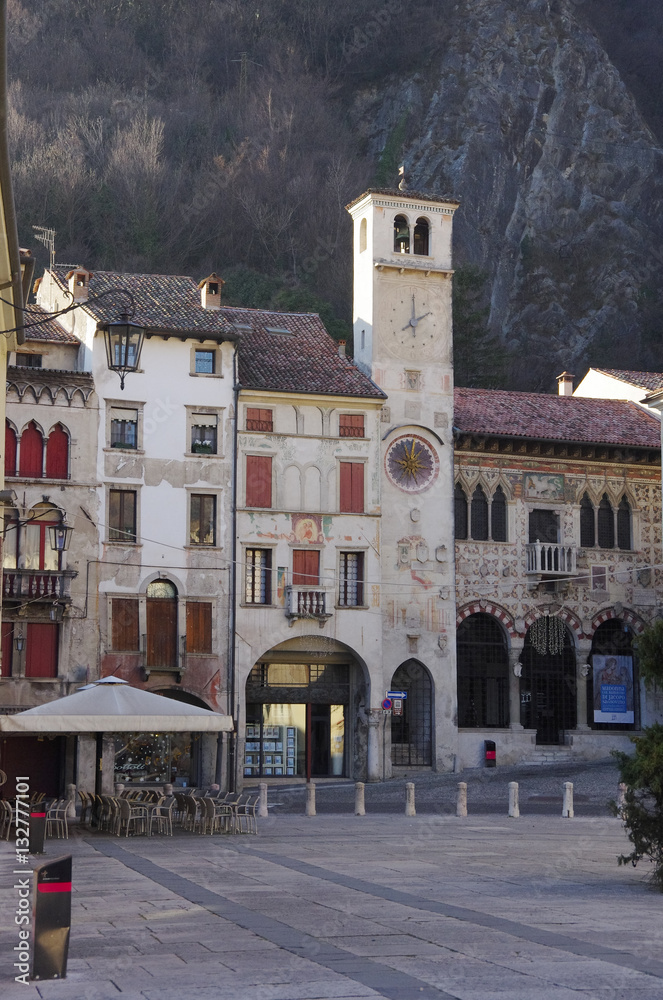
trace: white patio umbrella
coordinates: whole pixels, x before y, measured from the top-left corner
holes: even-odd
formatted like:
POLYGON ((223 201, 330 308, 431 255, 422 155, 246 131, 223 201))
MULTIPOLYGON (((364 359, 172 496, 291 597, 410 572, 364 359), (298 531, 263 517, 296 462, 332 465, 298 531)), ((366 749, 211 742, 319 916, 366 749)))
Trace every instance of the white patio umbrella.
POLYGON ((231 717, 132 687, 128 682, 115 677, 106 677, 70 695, 13 715, 0 716, 0 734, 20 734, 41 733, 58 734, 118 732, 214 732, 233 731, 233 722, 231 717))

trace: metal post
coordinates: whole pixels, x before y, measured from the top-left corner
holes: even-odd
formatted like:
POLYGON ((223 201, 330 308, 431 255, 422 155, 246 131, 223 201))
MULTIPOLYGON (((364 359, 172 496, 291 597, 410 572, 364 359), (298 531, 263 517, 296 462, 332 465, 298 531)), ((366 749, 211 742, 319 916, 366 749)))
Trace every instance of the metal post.
POLYGON ((355 816, 365 816, 365 786, 363 782, 357 782, 355 785, 355 816))
POLYGON ((509 789, 509 799, 508 816, 512 818, 520 818, 519 803, 519 786, 517 782, 510 782, 508 787, 509 789))
POLYGON ((415 803, 415 785, 411 782, 407 782, 405 786, 406 790, 406 795, 405 816, 410 817, 416 816, 415 803))
POLYGON ((309 781, 306 786, 307 795, 306 802, 306 816, 316 816, 316 803, 315 799, 316 789, 315 783, 309 781))
POLYGON ((573 782, 565 782, 563 786, 563 799, 562 818, 574 818, 573 792, 573 782))
POLYGON ((458 790, 457 799, 456 816, 462 818, 467 817, 467 783, 463 782, 459 782, 457 786, 458 790))
POLYGON ((268 787, 267 783, 261 782, 259 785, 259 796, 258 817, 263 818, 268 818, 268 787))

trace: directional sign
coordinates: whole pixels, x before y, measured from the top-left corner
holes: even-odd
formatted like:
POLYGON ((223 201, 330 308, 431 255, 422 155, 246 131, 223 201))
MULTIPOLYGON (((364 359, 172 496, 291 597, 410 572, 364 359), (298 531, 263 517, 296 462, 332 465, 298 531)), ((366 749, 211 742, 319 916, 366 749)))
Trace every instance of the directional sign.
POLYGON ((403 691, 387 691, 386 694, 387 698, 394 699, 394 698, 399 699, 403 699, 407 698, 407 692, 403 691))
POLYGON ((387 711, 391 710, 392 706, 392 702, 390 698, 386 697, 382 702, 382 709, 386 711, 387 711))

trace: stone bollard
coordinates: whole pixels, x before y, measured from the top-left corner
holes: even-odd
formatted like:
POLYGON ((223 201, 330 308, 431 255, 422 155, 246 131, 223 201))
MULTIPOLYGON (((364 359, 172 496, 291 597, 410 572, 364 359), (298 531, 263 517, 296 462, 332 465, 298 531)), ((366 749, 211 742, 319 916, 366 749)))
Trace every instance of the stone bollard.
POLYGON ((306 785, 307 796, 306 801, 306 808, 305 812, 306 816, 316 816, 316 803, 315 799, 316 789, 315 783, 311 782, 306 785))
POLYGON ((457 786, 458 790, 457 800, 456 815, 458 817, 467 817, 467 783, 463 782, 459 782, 457 786))
POLYGON ((573 782, 565 782, 563 786, 563 799, 562 818, 574 818, 573 793, 573 782))
POLYGON ((620 782, 618 786, 618 793, 617 804, 620 816, 621 815, 626 804, 626 795, 627 787, 626 783, 620 782))
POLYGON ((406 793, 405 816, 410 817, 416 816, 415 801, 415 785, 411 782, 407 782, 405 786, 406 793))
POLYGON ((517 782, 510 782, 508 786, 509 790, 509 797, 508 816, 512 818, 520 818, 519 803, 519 786, 517 782))
POLYGON ((167 796, 172 796, 173 794, 173 787, 172 783, 165 783, 163 786, 163 793, 167 796))
POLYGON ((121 782, 116 782, 114 788, 115 786, 115 795, 117 796, 121 795, 121 794, 125 787, 125 784, 121 782))
POLYGON ((363 782, 357 782, 355 785, 355 816, 365 816, 365 786, 363 782))
POLYGON ((259 818, 268 818, 268 787, 267 783, 261 782, 259 785, 259 802, 257 814, 259 818))

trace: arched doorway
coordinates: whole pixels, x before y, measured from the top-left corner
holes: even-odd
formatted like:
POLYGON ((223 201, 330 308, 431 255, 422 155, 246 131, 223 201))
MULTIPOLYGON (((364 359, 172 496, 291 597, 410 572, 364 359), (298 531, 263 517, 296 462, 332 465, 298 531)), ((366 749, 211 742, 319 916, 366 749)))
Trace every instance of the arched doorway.
POLYGON ((505 633, 496 618, 486 612, 469 615, 459 626, 457 632, 457 664, 458 724, 460 728, 505 727, 509 725, 509 660, 505 633))
POLYGON ((522 669, 520 688, 521 692, 521 724, 528 729, 536 729, 536 744, 558 744, 564 742, 564 732, 576 727, 577 714, 576 699, 576 669, 575 650, 569 630, 561 618, 554 615, 544 615, 536 620, 527 632, 521 657, 522 669))
POLYGON ((391 721, 391 744, 392 764, 396 766, 432 766, 432 682, 429 673, 424 666, 414 660, 409 660, 398 668, 394 674, 391 683, 391 689, 405 692, 407 696, 403 701, 402 715, 392 714, 391 721))
POLYGON ((620 730, 634 730, 639 716, 638 690, 633 649, 633 632, 629 625, 618 617, 602 623, 594 633, 589 663, 590 669, 587 679, 587 721, 591 728, 601 730, 615 729, 620 730))
POLYGON ((243 771, 245 778, 268 777, 363 777, 366 764, 366 725, 362 723, 368 703, 367 683, 361 665, 344 644, 311 636, 302 636, 281 644, 265 653, 253 667, 246 681, 246 720, 243 771))
POLYGON ((148 585, 146 595, 146 666, 148 670, 154 669, 173 670, 179 668, 178 655, 178 626, 177 589, 171 581, 158 579, 148 585))

